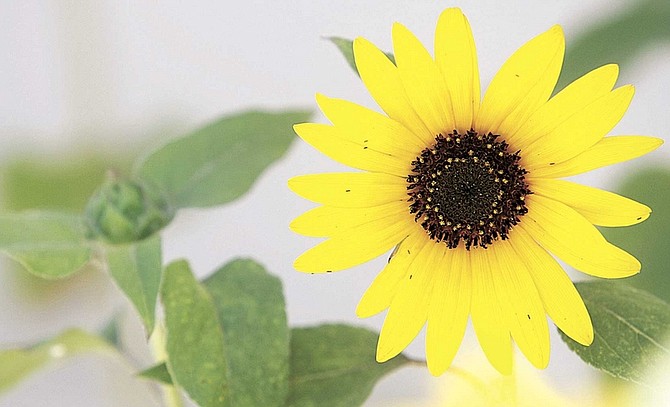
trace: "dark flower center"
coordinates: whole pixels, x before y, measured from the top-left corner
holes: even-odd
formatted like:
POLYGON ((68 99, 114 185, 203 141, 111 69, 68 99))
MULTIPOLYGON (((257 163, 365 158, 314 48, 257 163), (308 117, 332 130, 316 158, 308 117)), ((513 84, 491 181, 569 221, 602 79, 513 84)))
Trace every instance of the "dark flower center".
POLYGON ((413 163, 412 173, 407 177, 410 211, 434 241, 445 242, 449 248, 456 248, 462 239, 467 250, 474 246, 485 248, 499 238, 506 239, 511 229, 527 211, 525 204, 525 196, 531 193, 525 181, 526 170, 519 166, 519 152, 509 153, 506 141, 496 141, 501 136, 492 134, 483 135, 471 130, 462 135, 456 131, 446 136, 438 135, 433 146, 424 149, 413 163))

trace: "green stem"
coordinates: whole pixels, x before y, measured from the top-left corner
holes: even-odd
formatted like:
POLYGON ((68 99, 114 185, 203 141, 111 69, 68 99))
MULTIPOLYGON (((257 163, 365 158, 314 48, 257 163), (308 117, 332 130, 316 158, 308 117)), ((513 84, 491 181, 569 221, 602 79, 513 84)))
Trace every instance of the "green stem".
MULTIPOLYGON (((156 362, 165 362, 167 358, 167 353, 165 347, 166 340, 165 335, 165 329, 163 325, 159 323, 157 323, 150 340, 150 346, 156 362)), ((184 402, 180 391, 175 385, 161 385, 164 395, 164 399, 167 407, 184 407, 184 402)))
POLYGON ((170 385, 163 385, 164 396, 166 403, 166 407, 182 407, 184 406, 180 391, 174 386, 170 385))

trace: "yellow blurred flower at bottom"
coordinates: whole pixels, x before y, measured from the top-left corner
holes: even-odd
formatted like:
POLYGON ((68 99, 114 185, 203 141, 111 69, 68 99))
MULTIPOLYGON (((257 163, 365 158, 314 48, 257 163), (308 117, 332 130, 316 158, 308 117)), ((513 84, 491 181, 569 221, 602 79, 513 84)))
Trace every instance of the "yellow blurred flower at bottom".
POLYGON ((473 407, 545 407, 618 406, 604 402, 599 388, 595 382, 591 394, 574 394, 570 397, 563 394, 557 389, 553 388, 543 377, 542 373, 523 361, 514 365, 511 375, 500 375, 498 371, 494 371, 480 352, 471 352, 463 357, 456 366, 452 366, 445 374, 441 376, 434 387, 434 392, 427 400, 422 403, 411 402, 394 404, 394 407, 460 407, 464 406, 473 407))

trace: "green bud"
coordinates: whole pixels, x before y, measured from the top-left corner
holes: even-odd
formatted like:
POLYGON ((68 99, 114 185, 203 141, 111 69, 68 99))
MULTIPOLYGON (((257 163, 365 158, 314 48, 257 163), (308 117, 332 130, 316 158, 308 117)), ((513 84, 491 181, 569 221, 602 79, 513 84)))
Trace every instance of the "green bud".
POLYGON ((111 174, 103 185, 90 198, 85 211, 86 221, 91 238, 100 238, 114 244, 124 243, 141 240, 153 234, 168 224, 175 215, 166 200, 161 194, 141 183, 126 179, 120 179, 111 174))

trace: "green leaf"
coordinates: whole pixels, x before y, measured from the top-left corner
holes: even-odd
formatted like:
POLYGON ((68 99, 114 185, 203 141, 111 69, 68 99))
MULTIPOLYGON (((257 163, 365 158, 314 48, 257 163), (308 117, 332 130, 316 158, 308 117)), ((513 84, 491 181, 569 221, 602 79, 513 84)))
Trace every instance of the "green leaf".
POLYGON ((120 245, 105 245, 105 253, 110 273, 117 284, 134 305, 141 317, 148 335, 152 333, 155 321, 155 310, 162 271, 161 248, 161 239, 157 234, 142 241, 120 245))
MULTIPOLYGON (((360 76, 356 67, 353 49, 353 41, 351 40, 339 37, 326 37, 326 39, 332 42, 340 51, 350 66, 356 74, 360 76)), ((389 52, 384 52, 391 62, 395 63, 394 55, 389 52)))
POLYGON ((98 352, 115 353, 114 348, 100 338, 77 329, 73 329, 65 332, 55 338, 31 348, 4 350, 0 351, 0 393, 5 392, 36 371, 56 362, 61 361, 73 355, 88 352, 98 352))
POLYGON ((122 351, 122 344, 120 336, 119 327, 118 315, 114 315, 102 329, 98 332, 100 337, 120 351, 122 351))
POLYGON ((670 170, 665 168, 657 167, 634 172, 627 177, 617 191, 625 196, 648 205, 653 211, 650 218, 638 225, 624 228, 602 228, 602 232, 609 241, 634 255, 642 263, 642 269, 640 273, 623 281, 633 286, 647 291, 670 303, 670 279, 667 272, 670 261, 670 252, 667 248, 670 240, 670 170))
POLYGON ((595 281, 575 284, 584 301, 592 319, 595 336, 594 342, 587 348, 570 339, 560 331, 562 338, 575 353, 587 363, 616 377, 645 384, 645 372, 658 361, 661 354, 670 355, 670 350, 666 347, 670 325, 670 305, 644 291, 633 288, 625 284, 609 281, 595 281))
POLYGON ((166 363, 161 363, 154 366, 139 373, 138 376, 144 378, 156 381, 163 384, 169 385, 173 385, 172 378, 168 370, 166 363))
POLYGON ((47 209, 79 211, 83 209, 89 197, 104 178, 104 174, 112 165, 124 168, 128 166, 125 162, 127 158, 120 159, 116 156, 95 152, 78 152, 69 156, 52 159, 34 155, 16 157, 1 169, 2 173, 0 179, 3 207, 12 211, 18 211, 37 208, 47 209))
POLYGON ((81 268, 90 260, 91 250, 85 236, 85 230, 81 217, 62 213, 39 211, 27 211, 18 213, 0 215, 0 250, 21 264, 30 272, 43 278, 53 279, 67 277, 81 268))
POLYGON ((162 147, 147 157, 137 168, 136 173, 139 178, 148 181, 162 190, 169 202, 174 208, 193 207, 205 207, 223 204, 239 197, 249 189, 255 180, 265 168, 284 154, 294 137, 292 124, 307 121, 311 113, 300 111, 273 113, 254 111, 223 118, 189 135, 176 140, 162 147))
POLYGON ((606 19, 599 23, 588 25, 586 31, 582 33, 574 40, 568 40, 566 51, 565 62, 556 90, 561 89, 580 76, 599 66, 610 63, 617 63, 624 69, 631 63, 637 61, 639 53, 648 52, 650 44, 670 41, 670 3, 666 0, 646 0, 629 2, 630 6, 616 15, 606 19))
POLYGON ((332 42, 340 51, 351 68, 356 74, 360 76, 356 67, 353 49, 353 41, 344 38, 338 37, 326 37, 326 39, 332 42))
POLYGON ((401 355, 381 365, 375 361, 375 352, 378 335, 366 329, 344 325, 325 325, 316 327, 291 329, 290 386, 287 407, 303 407, 360 406, 367 399, 377 381, 386 374, 407 363, 408 359, 401 355))
POLYGON ((161 296, 165 312, 167 364, 172 379, 186 391, 194 401, 202 407, 221 406, 228 399, 229 390, 226 358, 224 352, 224 338, 219 322, 216 308, 210 295, 195 279, 187 262, 182 260, 172 263, 166 268, 161 289, 161 296))
POLYGON ((205 287, 213 297, 223 329, 230 392, 228 406, 280 406, 284 404, 288 389, 289 330, 287 324, 283 294, 280 280, 266 272, 263 267, 251 260, 235 260, 222 267, 204 282, 205 287))

